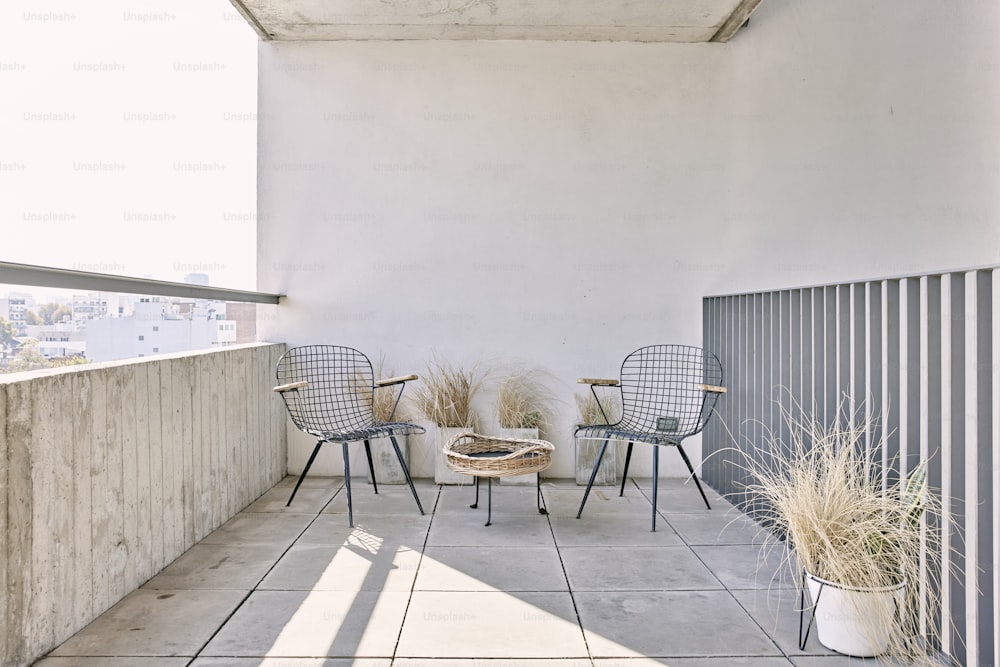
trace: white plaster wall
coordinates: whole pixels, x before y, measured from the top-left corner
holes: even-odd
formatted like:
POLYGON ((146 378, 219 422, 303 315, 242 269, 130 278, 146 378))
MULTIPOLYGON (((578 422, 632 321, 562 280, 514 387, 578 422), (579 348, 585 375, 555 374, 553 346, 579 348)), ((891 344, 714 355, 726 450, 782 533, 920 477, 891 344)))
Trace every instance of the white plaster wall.
MULTIPOLYGON (((701 296, 995 263, 1000 259, 1000 54, 997 43, 1000 9, 989 1, 962 3, 768 0, 729 45, 501 42, 262 43, 260 47, 259 288, 289 295, 275 320, 261 324, 264 337, 293 345, 322 342, 351 345, 386 358, 390 371, 419 373, 433 353, 457 363, 524 364, 550 373, 552 391, 561 400, 546 436, 559 447, 553 475, 572 476, 570 438, 577 376, 616 376, 624 355, 643 345, 664 342, 701 344, 701 296)), ((290 439, 290 471, 300 469, 311 443, 290 439)), ((319 459, 317 471, 338 471, 340 454, 332 449, 319 459)), ((638 455, 635 473, 650 474, 650 456, 638 455)), ((682 473, 679 457, 667 456, 668 474, 682 473)))

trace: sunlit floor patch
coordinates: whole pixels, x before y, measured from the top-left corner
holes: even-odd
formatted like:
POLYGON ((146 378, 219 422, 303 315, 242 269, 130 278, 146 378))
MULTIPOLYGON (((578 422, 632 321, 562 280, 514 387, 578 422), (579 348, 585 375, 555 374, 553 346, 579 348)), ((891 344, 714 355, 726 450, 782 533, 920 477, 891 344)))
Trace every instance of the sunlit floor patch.
POLYGON ((569 593, 439 592, 417 592, 413 594, 396 653, 400 657, 556 658, 587 658, 587 651, 569 593))
POLYGON ((255 592, 201 653, 206 656, 331 657, 391 657, 408 598, 408 593, 388 593, 325 591, 259 591, 255 592))

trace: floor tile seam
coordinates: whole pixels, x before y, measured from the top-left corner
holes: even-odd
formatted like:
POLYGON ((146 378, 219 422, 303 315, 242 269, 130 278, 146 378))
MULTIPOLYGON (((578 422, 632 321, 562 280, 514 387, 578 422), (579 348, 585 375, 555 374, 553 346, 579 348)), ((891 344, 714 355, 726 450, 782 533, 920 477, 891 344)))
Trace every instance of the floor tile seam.
MULTIPOLYGON (((242 515, 247 516, 257 515, 258 514, 262 516, 273 516, 278 513, 282 516, 293 516, 297 515, 302 516, 312 516, 319 513, 307 512, 248 512, 245 510, 241 510, 233 516, 234 520, 238 516, 242 515)), ((333 501, 333 498, 329 499, 333 501)), ((331 501, 327 501, 328 504, 331 501)), ((222 526, 218 527, 222 529, 222 526)), ((210 536, 213 533, 209 533, 210 536)), ((208 535, 204 536, 208 538, 208 535)))
MULTIPOLYGON (((471 545, 467 543, 463 544, 455 544, 438 543, 428 545, 429 548, 436 549, 444 548, 445 549, 470 548, 474 548, 480 545, 471 545)), ((527 544, 522 547, 504 547, 496 546, 494 549, 493 545, 481 545, 485 548, 489 548, 495 551, 500 550, 523 548, 548 548, 551 546, 547 544, 527 544)))
POLYGON ((782 648, 773 634, 764 627, 734 593, 734 590, 739 591, 756 591, 762 589, 732 589, 726 588, 727 592, 733 600, 755 626, 758 627, 767 639, 779 653, 783 657, 791 663, 790 654, 782 648))
MULTIPOLYGON (((590 516, 596 515, 599 516, 612 516, 625 515, 631 517, 634 513, 631 508, 626 509, 622 508, 616 508, 612 510, 601 511, 600 508, 589 513, 590 516)), ((644 511, 649 511, 651 502, 637 485, 634 478, 630 478, 634 490, 638 491, 640 495, 645 501, 645 506, 641 508, 644 511)), ((577 514, 572 517, 557 517, 560 518, 574 518, 581 519, 585 507, 578 506, 577 514)), ((616 497, 624 497, 624 494, 620 486, 616 484, 610 487, 613 491, 620 491, 616 497)))
POLYGON ((144 654, 133 654, 125 655, 121 654, 97 655, 93 654, 81 655, 53 655, 49 653, 36 660, 32 665, 36 665, 44 661, 62 660, 60 661, 81 660, 89 661, 96 659, 104 660, 127 659, 147 659, 156 660, 167 659, 188 660, 188 665, 198 658, 196 656, 180 655, 144 654))
MULTIPOLYGON (((722 518, 725 519, 728 512, 734 512, 736 515, 722 526, 719 530, 719 537, 732 525, 736 522, 742 519, 750 519, 736 507, 724 511, 722 518)), ((671 517, 685 517, 692 516, 692 513, 674 512, 661 511, 660 513, 675 531, 679 535, 683 535, 671 521, 671 517)), ((760 533, 763 532, 768 534, 770 533, 758 525, 754 524, 759 530, 749 539, 750 543, 754 543, 760 533)), ((738 542, 738 544, 743 544, 747 542, 738 542)), ((720 512, 723 510, 715 510, 720 512)))
MULTIPOLYGON (((683 536, 669 520, 669 515, 674 514, 682 514, 689 515, 707 510, 692 510, 685 512, 675 511, 669 512, 658 507, 654 507, 655 512, 663 521, 667 523, 675 534, 687 544, 687 540, 685 540, 683 536)), ((652 498, 652 488, 648 493, 636 484, 636 487, 640 494, 644 497, 648 504, 653 505, 652 498)), ((658 489, 656 494, 662 497, 663 491, 658 489)), ((712 511, 709 507, 707 511, 712 511)))
POLYGON ((200 657, 202 652, 241 608, 245 605, 250 596, 255 592, 256 586, 252 589, 247 591, 226 617, 222 620, 208 638, 197 649, 192 657, 192 661, 200 657))
MULTIPOLYGON (((595 660, 621 660, 666 659, 707 660, 726 659, 730 660, 744 658, 765 660, 785 660, 790 666, 794 665, 788 656, 781 654, 769 654, 765 655, 741 653, 721 653, 701 654, 680 653, 676 654, 654 654, 637 657, 633 655, 600 655, 595 660)), ((811 655, 800 655, 795 657, 826 657, 825 656, 811 655)), ((871 667, 879 667, 875 665, 871 667)))
MULTIPOLYGON (((733 596, 736 602, 747 613, 750 618, 761 630, 777 647, 785 658, 789 660, 794 657, 814 657, 843 656, 835 651, 823 647, 817 650, 801 649, 797 643, 788 651, 783 650, 772 634, 772 632, 777 632, 777 629, 770 631, 757 621, 745 606, 740 601, 734 594, 733 596)), ((747 592, 760 591, 769 592, 774 589, 732 589, 731 591, 747 592)), ((796 588, 783 588, 778 590, 794 591, 797 595, 800 591, 796 588)), ((804 605, 804 601, 800 595, 798 604, 792 604, 797 607, 804 605)), ((801 633, 801 626, 798 633, 801 633)), ((801 613, 801 611, 796 611, 796 613, 801 613)), ((809 635, 806 638, 808 642, 809 635)))
MULTIPOLYGON (((697 559, 722 586, 723 588, 731 593, 732 589, 723 582, 720 576, 715 571, 698 552, 695 548, 695 545, 687 545, 690 550, 693 557, 697 559)), ((754 589, 736 589, 739 590, 756 590, 754 589)), ((731 545, 722 545, 726 547, 731 545)), ((743 546, 741 545, 733 545, 736 546, 743 546)))
MULTIPOLYGON (((766 528, 758 523, 736 506, 733 506, 726 509, 697 510, 698 516, 704 516, 703 512, 711 512, 710 516, 714 519, 726 520, 726 522, 719 530, 720 535, 724 532, 732 525, 737 522, 742 521, 749 524, 746 528, 748 530, 752 527, 754 530, 754 536, 749 539, 756 540, 760 534, 773 539, 772 533, 766 528)), ((663 513, 669 521, 671 516, 686 517, 695 516, 696 512, 664 511, 663 513)))
MULTIPOLYGON (((404 655, 393 658, 393 662, 407 660, 412 661, 417 660, 435 662, 444 662, 467 661, 470 667, 477 667, 493 665, 505 667, 519 661, 529 661, 541 667, 548 664, 552 661, 585 661, 594 666, 593 659, 586 655, 554 657, 550 655, 521 656, 511 657, 494 657, 478 655, 445 656, 435 655, 404 655)), ((598 659, 607 659, 602 657, 598 659)))
POLYGON ((509 587, 499 588, 485 584, 483 588, 471 588, 465 587, 461 588, 415 587, 412 592, 419 593, 523 593, 567 593, 570 587, 560 588, 523 588, 509 587))
POLYGON ((204 650, 225 626, 246 603, 253 594, 259 590, 259 586, 274 569, 281 560, 298 541, 303 535, 318 519, 321 515, 323 510, 334 500, 344 487, 340 487, 304 527, 280 554, 276 557, 267 570, 253 586, 245 594, 240 601, 215 629, 204 643, 199 647, 194 656, 193 660, 198 658, 204 650))
POLYGON ((556 551, 558 547, 550 545, 501 546, 483 545, 441 545, 431 544, 426 547, 425 553, 430 550, 431 554, 441 551, 451 551, 455 554, 466 554, 485 553, 491 555, 506 552, 510 553, 523 552, 531 552, 527 555, 541 557, 547 556, 556 551))
POLYGON ((651 505, 622 508, 606 511, 599 509, 591 510, 589 504, 578 518, 575 513, 571 514, 565 514, 555 513, 554 516, 559 519, 589 519, 596 518, 612 520, 630 520, 637 523, 639 518, 644 519, 648 522, 651 505))
POLYGON ((675 549, 691 549, 690 545, 682 544, 662 544, 632 543, 618 544, 611 546, 596 543, 594 544, 563 544, 559 548, 574 550, 577 549, 583 549, 624 550, 651 549, 675 549))
POLYGON ((588 589, 575 589, 577 593, 596 594, 648 594, 653 593, 676 594, 707 593, 732 593, 730 590, 720 586, 719 588, 708 588, 704 587, 694 588, 634 588, 588 589))
MULTIPOLYGON (((681 512, 668 512, 659 508, 658 506, 653 506, 651 488, 649 494, 636 484, 636 487, 640 494, 644 497, 648 504, 652 506, 656 515, 660 517, 670 528, 686 545, 690 546, 685 538, 669 520, 668 516, 671 514, 681 514, 681 512)), ((658 489, 657 494, 660 497, 664 491, 658 489)), ((690 514, 696 512, 693 510, 684 514, 690 514)))
MULTIPOLYGON (((741 585, 733 587, 727 586, 728 590, 750 591, 769 590, 799 590, 794 582, 782 585, 780 580, 785 570, 786 564, 782 561, 769 579, 764 587, 757 585, 749 588, 741 585)), ((759 579, 756 575, 761 573, 762 568, 761 553, 765 556, 772 550, 773 546, 761 546, 750 544, 752 545, 711 545, 707 548, 738 548, 750 546, 757 549, 759 555, 754 570, 754 580, 756 583, 759 579)), ((696 545, 691 548, 695 556, 716 576, 714 571, 701 557, 696 549, 705 548, 705 545, 696 545)))
POLYGON ((780 656, 790 661, 788 653, 781 648, 774 636, 764 628, 734 594, 734 591, 757 591, 761 588, 732 588, 726 585, 716 573, 691 545, 689 545, 692 554, 710 573, 720 584, 722 588, 729 596, 747 616, 750 621, 763 633, 769 643, 779 652, 780 656))
POLYGON ((438 588, 432 589, 416 589, 414 593, 421 596, 430 594, 437 595, 443 594, 480 595, 484 595, 501 594, 508 597, 516 597, 527 594, 554 595, 561 595, 569 593, 569 589, 533 589, 529 590, 505 589, 501 590, 497 589, 460 589, 450 588, 448 589, 438 588))
POLYGON ((428 544, 429 536, 437 514, 437 507, 441 499, 442 485, 436 485, 436 491, 433 505, 430 510, 430 519, 428 522, 424 536, 423 544, 421 545, 420 554, 409 590, 406 604, 393 647, 391 656, 389 656, 390 664, 395 663, 397 654, 401 641, 403 630, 410 612, 410 608, 412 604, 416 583, 419 577, 421 568, 428 544))
POLYGON ((556 553, 566 586, 569 597, 581 636, 586 653, 586 657, 594 666, 594 657, 590 647, 589 643, 575 595, 566 568, 562 553, 555 535, 555 531, 552 522, 552 515, 548 513, 545 517, 556 549, 556 553))
POLYGON ((701 548, 734 547, 754 547, 758 546, 751 542, 716 543, 704 543, 696 541, 689 543, 685 545, 692 549, 701 548))
MULTIPOLYGON (((210 541, 213 535, 226 524, 223 524, 187 549, 184 553, 196 546, 202 545, 207 546, 238 547, 252 547, 273 546, 275 541, 272 539, 258 541, 218 542, 210 541)), ((242 515, 258 515, 270 517, 279 516, 313 516, 306 526, 308 529, 319 515, 308 512, 249 512, 242 510, 228 520, 226 523, 242 515)), ((305 528, 301 532, 292 539, 292 543, 298 540, 305 528)))
MULTIPOLYGON (((627 543, 621 544, 614 547, 606 547, 612 550, 631 550, 643 548, 651 548, 656 549, 666 547, 683 548, 687 548, 687 545, 680 544, 670 545, 663 545, 644 543, 627 543)), ((590 544, 582 543, 580 544, 560 544, 558 548, 569 549, 595 549, 604 548, 602 544, 598 543, 590 544)))
POLYGON ((662 514, 664 520, 674 533, 682 542, 684 546, 693 551, 694 545, 679 531, 677 529, 670 521, 667 517, 662 514))
MULTIPOLYGON (((203 588, 192 588, 188 587, 180 588, 148 588, 142 587, 133 592, 145 591, 158 594, 169 593, 190 593, 225 592, 252 592, 259 590, 258 585, 263 582, 259 582, 252 588, 241 587, 237 588, 211 587, 203 588)), ((262 589, 270 591, 274 589, 262 589)))
MULTIPOLYGON (((290 655, 279 655, 237 654, 227 653, 223 654, 199 656, 192 658, 192 661, 200 659, 237 659, 260 660, 268 659, 281 661, 290 660, 387 660, 392 660, 391 656, 387 655, 320 655, 312 654, 290 655)), ((180 657, 185 658, 188 656, 153 656, 156 657, 180 657)), ((124 656, 127 657, 139 657, 137 656, 124 656)))

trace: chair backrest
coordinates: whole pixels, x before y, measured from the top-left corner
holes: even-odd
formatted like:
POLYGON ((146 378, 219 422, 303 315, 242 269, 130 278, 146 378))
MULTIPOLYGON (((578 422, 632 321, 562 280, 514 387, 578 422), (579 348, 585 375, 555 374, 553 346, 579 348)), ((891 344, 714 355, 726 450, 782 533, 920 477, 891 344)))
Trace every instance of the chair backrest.
POLYGON ((621 429, 652 434, 662 434, 663 438, 679 440, 702 431, 711 414, 720 394, 704 390, 703 385, 718 386, 722 385, 723 373, 721 363, 713 353, 696 347, 680 345, 655 345, 638 349, 627 357, 622 366, 621 381, 623 417, 620 422, 621 429))
POLYGON ((373 409, 374 374, 369 359, 361 352, 352 348, 328 345, 311 345, 291 348, 277 361, 276 378, 280 385, 303 381, 308 383, 306 387, 281 393, 290 416, 297 428, 316 435, 325 434, 348 433, 370 427, 375 421, 373 409))

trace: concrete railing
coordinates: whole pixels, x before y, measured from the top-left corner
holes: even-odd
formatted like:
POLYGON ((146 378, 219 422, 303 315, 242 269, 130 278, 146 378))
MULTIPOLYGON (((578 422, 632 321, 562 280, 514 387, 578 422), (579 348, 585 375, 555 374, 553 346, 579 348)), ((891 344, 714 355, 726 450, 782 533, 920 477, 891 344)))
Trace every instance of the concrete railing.
POLYGON ((275 484, 285 474, 287 451, 284 409, 272 391, 274 363, 286 347, 281 344, 249 344, 208 352, 197 352, 0 376, 0 651, 0 665, 27 665, 62 642, 148 579, 275 484))
POLYGON ((767 433, 788 437, 781 410, 797 411, 799 405, 825 424, 839 418, 841 407, 853 416, 859 408, 879 420, 873 441, 885 435, 884 461, 890 476, 904 474, 922 459, 928 459, 928 482, 943 507, 942 521, 928 529, 939 531, 944 550, 943 562, 927 564, 938 569, 943 607, 940 618, 927 621, 941 623, 942 651, 962 665, 1000 664, 1000 545, 1000 267, 984 268, 747 294, 711 297, 704 299, 704 345, 720 356, 730 391, 704 435, 703 477, 719 491, 739 497, 745 480, 735 446, 749 456, 753 445, 763 445, 767 433))

